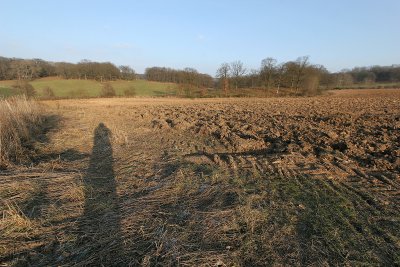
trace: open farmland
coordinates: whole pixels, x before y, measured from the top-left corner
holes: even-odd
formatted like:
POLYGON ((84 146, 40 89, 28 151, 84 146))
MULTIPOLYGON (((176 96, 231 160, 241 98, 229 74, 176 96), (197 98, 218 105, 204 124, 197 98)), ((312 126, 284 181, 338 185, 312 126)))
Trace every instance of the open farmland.
POLYGON ((306 98, 244 99, 104 99, 43 101, 51 119, 45 137, 34 145, 33 163, 25 166, 12 167, 0 172, 0 208, 4 216, 0 220, 0 262, 6 266, 35 265, 120 265, 143 266, 180 265, 184 266, 349 265, 400 265, 400 90, 342 90, 323 96, 306 98))

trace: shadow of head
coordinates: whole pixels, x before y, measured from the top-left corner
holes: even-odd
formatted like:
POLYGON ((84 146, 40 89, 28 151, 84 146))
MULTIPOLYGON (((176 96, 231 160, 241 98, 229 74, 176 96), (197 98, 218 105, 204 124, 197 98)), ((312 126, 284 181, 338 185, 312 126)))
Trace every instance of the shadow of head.
POLYGON ((94 136, 95 140, 101 138, 108 138, 108 140, 111 136, 111 131, 106 127, 104 123, 99 123, 99 124, 96 128, 94 132, 94 136))
POLYGON ((108 174, 112 172, 112 161, 113 163, 112 155, 111 132, 103 123, 100 123, 94 131, 92 156, 91 156, 89 169, 92 174, 98 174, 103 172, 103 174, 108 173, 108 174))
POLYGON ((111 131, 102 123, 100 123, 96 128, 94 132, 93 148, 94 156, 98 153, 104 154, 108 150, 106 149, 111 149, 111 131))

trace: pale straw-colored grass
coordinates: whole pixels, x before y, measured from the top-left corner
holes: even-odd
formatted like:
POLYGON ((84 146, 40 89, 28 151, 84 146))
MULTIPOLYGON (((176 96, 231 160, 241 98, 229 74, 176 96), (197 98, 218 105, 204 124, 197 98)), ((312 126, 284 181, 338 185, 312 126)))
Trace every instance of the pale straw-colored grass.
POLYGON ((26 149, 32 142, 33 138, 39 131, 42 120, 42 110, 39 104, 35 100, 28 99, 24 96, 17 96, 1 100, 0 101, 0 168, 5 167, 12 162, 21 162, 26 159, 26 149))

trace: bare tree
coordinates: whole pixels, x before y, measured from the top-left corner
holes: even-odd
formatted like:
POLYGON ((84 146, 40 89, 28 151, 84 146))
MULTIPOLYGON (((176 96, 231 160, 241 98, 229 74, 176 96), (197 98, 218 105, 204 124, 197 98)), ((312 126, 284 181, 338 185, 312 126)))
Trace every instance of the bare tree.
POLYGON ((266 89, 269 89, 272 82, 273 75, 275 71, 275 68, 277 63, 276 59, 272 58, 273 57, 269 57, 262 60, 261 65, 260 73, 262 77, 264 84, 266 87, 266 89))
POLYGON ((286 64, 282 63, 276 67, 277 76, 276 83, 276 94, 279 94, 279 92, 282 82, 284 75, 286 71, 286 64))
POLYGON ((30 60, 16 60, 11 62, 11 66, 10 66, 14 77, 15 77, 19 80, 31 80, 33 77, 34 70, 34 66, 30 60))
POLYGON ((216 76, 219 78, 223 89, 226 96, 229 88, 229 80, 231 68, 229 64, 227 63, 222 63, 220 67, 217 71, 216 76))
POLYGON ((235 87, 236 89, 238 88, 238 84, 241 77, 246 73, 246 69, 243 67, 243 63, 240 61, 235 61, 230 64, 231 76, 232 76, 235 83, 235 87))
POLYGON ((297 68, 296 75, 296 93, 298 93, 301 83, 304 78, 305 70, 309 63, 309 56, 302 56, 304 57, 299 57, 296 61, 297 68))
POLYGON ((196 69, 188 67, 187 67, 183 70, 184 76, 184 81, 185 79, 184 86, 185 97, 190 97, 194 88, 198 87, 198 82, 197 75, 198 77, 198 72, 196 69))
POLYGON ((136 77, 135 72, 130 66, 126 65, 121 65, 120 67, 119 65, 120 74, 120 78, 124 79, 125 80, 135 80, 136 77))
POLYGON ((254 88, 256 84, 258 79, 259 79, 259 76, 260 72, 256 69, 251 69, 249 75, 249 76, 251 80, 251 87, 254 88))
POLYGON ((229 78, 230 71, 231 69, 230 70, 230 65, 227 63, 222 63, 220 67, 217 71, 216 77, 225 79, 229 78))

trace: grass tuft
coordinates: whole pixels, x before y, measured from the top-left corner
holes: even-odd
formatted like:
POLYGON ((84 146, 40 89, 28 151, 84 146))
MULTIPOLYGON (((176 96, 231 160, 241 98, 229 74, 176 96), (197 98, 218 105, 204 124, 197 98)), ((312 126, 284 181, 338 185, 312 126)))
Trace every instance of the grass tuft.
POLYGON ((0 100, 0 168, 4 168, 12 162, 23 162, 26 158, 26 149, 32 145, 33 137, 39 132, 42 121, 43 123, 42 110, 38 103, 32 100, 27 99, 25 96, 15 96, 17 97, 12 97, 5 100, 0 100))
POLYGON ((5 208, 2 213, 2 220, 0 220, 0 237, 6 238, 7 237, 13 236, 17 234, 26 233, 33 229, 33 223, 21 210, 17 204, 5 202, 4 204, 5 208))

